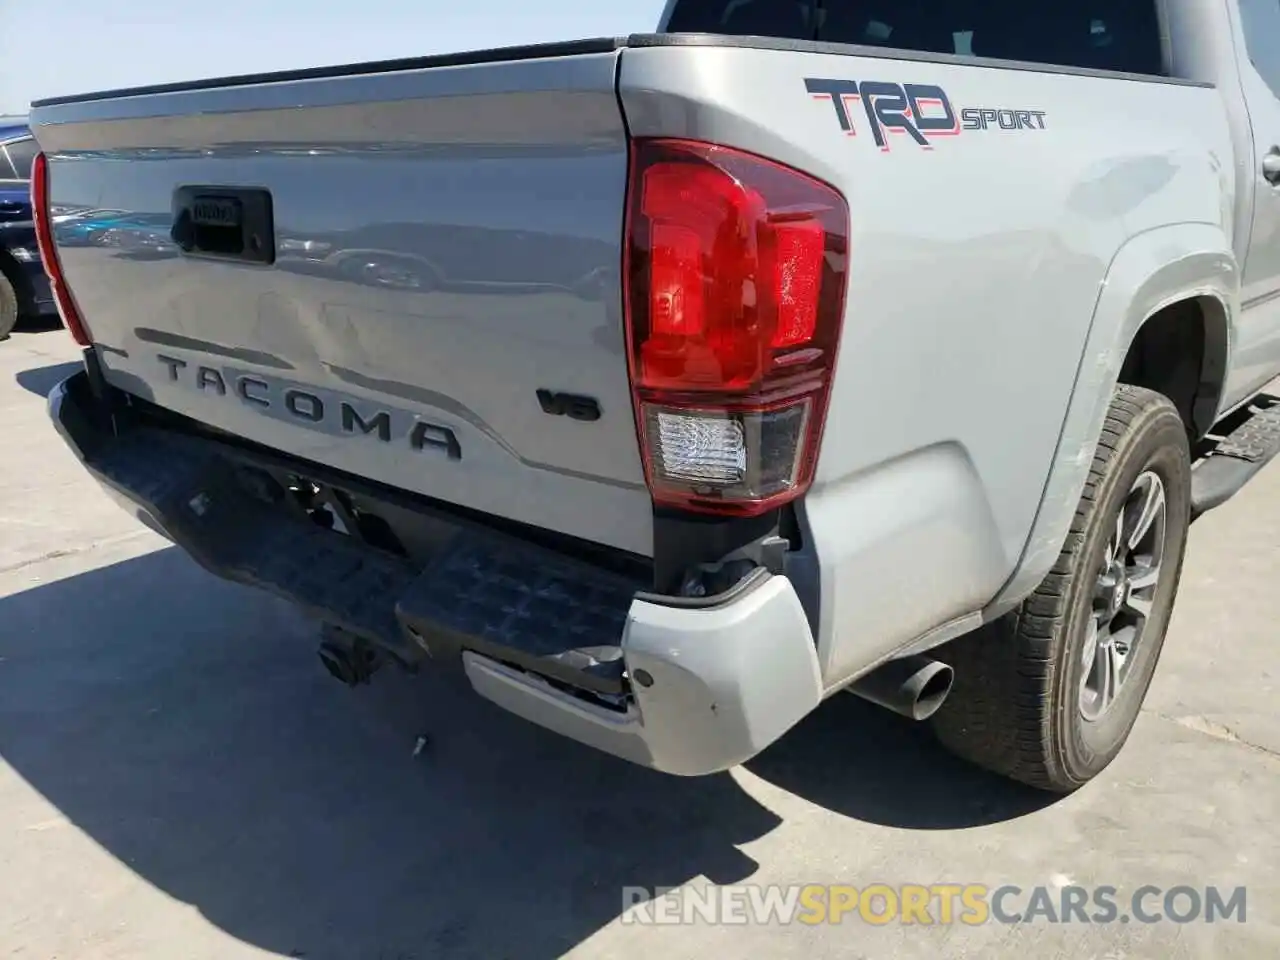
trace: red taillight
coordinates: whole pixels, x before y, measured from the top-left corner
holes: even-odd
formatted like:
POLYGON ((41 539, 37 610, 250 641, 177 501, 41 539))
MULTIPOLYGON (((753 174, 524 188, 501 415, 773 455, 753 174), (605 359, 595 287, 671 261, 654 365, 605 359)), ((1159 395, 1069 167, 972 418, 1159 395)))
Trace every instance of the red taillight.
POLYGON ((48 194, 48 163, 45 155, 39 152, 33 160, 31 184, 31 196, 38 248, 45 272, 49 279, 52 293, 60 316, 75 341, 82 346, 90 346, 91 339, 69 288, 65 280, 56 248, 54 244, 48 194))
POLYGON ((788 167, 726 147, 680 140, 639 140, 634 147, 629 188, 625 278, 630 370, 648 484, 655 502, 699 511, 735 515, 757 515, 803 493, 812 481, 842 320, 847 267, 848 211, 845 200, 834 188, 788 167))

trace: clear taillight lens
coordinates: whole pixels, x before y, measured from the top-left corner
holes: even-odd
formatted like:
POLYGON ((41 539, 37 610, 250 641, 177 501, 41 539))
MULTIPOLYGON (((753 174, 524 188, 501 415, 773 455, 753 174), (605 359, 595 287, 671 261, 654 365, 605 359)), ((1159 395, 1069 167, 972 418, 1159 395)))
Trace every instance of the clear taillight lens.
POLYGON ((725 147, 679 140, 642 140, 635 143, 629 192, 626 283, 630 368, 648 482, 654 501, 706 512, 746 515, 759 514, 802 493, 812 480, 844 309, 848 234, 847 204, 835 189, 793 169, 725 147))
POLYGON ((650 486, 658 499, 684 502, 692 496, 742 502, 765 502, 796 490, 804 451, 811 401, 807 398, 770 411, 668 408, 652 403, 644 403, 644 442, 648 453, 650 486))

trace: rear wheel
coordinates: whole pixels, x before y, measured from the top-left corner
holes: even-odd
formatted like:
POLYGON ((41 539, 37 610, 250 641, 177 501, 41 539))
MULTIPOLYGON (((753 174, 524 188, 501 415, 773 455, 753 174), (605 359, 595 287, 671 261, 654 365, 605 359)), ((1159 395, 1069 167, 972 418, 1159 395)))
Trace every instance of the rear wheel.
POLYGON ((18 302, 16 293, 10 279, 0 272, 0 341, 7 339, 15 326, 18 318, 18 302))
POLYGON ((1190 517, 1190 464, 1186 428, 1172 403, 1164 395, 1122 384, 1113 399, 1069 536, 1049 576, 1011 615, 940 650, 937 657, 951 664, 956 672, 954 691, 931 721, 939 740, 955 753, 982 766, 1040 788, 1060 792, 1075 790, 1101 772, 1117 756, 1136 720, 1161 651, 1180 576, 1190 517))

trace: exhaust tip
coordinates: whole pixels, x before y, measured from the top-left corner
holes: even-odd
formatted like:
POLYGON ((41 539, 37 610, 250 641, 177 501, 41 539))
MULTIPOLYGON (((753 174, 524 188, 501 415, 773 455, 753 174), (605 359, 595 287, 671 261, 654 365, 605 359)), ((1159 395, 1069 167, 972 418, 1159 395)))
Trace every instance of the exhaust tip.
POLYGON ((933 660, 932 666, 938 668, 931 671, 924 680, 914 700, 912 712, 913 719, 920 721, 928 719, 941 707, 951 691, 954 677, 954 670, 948 665, 933 660))
POLYGON ((912 720, 921 721, 928 719, 941 707, 951 692, 955 672, 949 665, 923 656, 914 656, 887 662, 847 688, 851 693, 912 720))

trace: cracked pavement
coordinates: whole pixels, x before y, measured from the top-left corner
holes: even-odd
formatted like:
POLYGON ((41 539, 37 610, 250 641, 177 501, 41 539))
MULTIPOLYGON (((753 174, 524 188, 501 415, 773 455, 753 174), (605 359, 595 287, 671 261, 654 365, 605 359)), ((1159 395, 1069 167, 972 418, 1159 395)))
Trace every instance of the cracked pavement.
POLYGON ((0 346, 0 409, 7 451, 0 459, 0 887, 0 956, 70 960, 229 960, 274 956, 363 960, 450 957, 699 958, 742 955, 790 958, 1259 958, 1280 956, 1280 469, 1272 465, 1240 496, 1195 524, 1173 625, 1148 703, 1125 752, 1099 780, 1065 800, 1034 793, 970 769, 937 749, 924 731, 850 697, 838 697, 746 768, 702 780, 669 779, 596 754, 504 715, 445 678, 384 676, 354 693, 331 681, 314 656, 315 628, 272 598, 214 580, 119 509, 88 479, 45 421, 42 395, 73 367, 77 351, 62 331, 23 332, 0 346), (1248 887, 1246 923, 900 925, 652 927, 622 921, 622 888, 710 883, 760 883, 1112 885, 1127 893, 1143 885, 1248 887))

